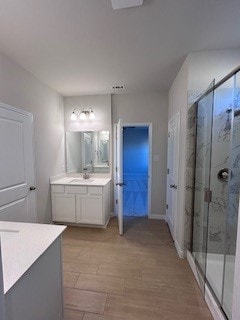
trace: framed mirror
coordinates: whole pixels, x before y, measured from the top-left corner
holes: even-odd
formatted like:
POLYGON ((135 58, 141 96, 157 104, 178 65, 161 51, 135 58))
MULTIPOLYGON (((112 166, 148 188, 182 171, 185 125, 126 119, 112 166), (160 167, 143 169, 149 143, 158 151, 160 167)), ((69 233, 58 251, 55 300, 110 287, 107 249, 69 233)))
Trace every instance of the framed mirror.
POLYGON ((110 173, 109 158, 109 131, 79 131, 77 132, 66 132, 66 159, 67 173, 82 173, 85 168, 90 172, 97 173, 110 173))

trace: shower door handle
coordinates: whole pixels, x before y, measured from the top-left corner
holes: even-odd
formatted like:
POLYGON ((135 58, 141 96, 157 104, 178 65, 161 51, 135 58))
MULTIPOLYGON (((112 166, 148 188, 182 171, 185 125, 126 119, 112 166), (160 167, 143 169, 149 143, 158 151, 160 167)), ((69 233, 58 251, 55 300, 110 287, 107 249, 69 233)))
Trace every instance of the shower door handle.
POLYGON ((204 195, 204 201, 208 203, 210 203, 212 200, 212 192, 209 188, 205 188, 204 195))

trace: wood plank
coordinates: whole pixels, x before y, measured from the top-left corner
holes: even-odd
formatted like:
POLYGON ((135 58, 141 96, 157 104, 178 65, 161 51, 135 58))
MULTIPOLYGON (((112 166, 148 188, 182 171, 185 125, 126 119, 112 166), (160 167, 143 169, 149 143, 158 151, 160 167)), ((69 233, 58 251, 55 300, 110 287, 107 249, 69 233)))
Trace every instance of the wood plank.
POLYGON ((84 315, 84 312, 82 312, 70 309, 64 309, 64 320, 82 320, 84 315))
POLYGON ((166 223, 162 221, 150 221, 146 219, 131 219, 126 221, 127 234, 122 237, 118 236, 118 228, 116 219, 111 219, 108 228, 100 230, 92 228, 69 227, 64 235, 64 242, 63 251, 65 251, 64 266, 66 278, 65 283, 73 288, 65 288, 65 299, 66 307, 71 309, 75 312, 80 312, 79 317, 84 313, 83 320, 193 320, 213 320, 186 260, 179 258, 172 241, 166 223), (74 283, 78 274, 78 280, 74 283))
POLYGON ((64 271, 63 274, 63 283, 64 287, 74 288, 76 283, 79 276, 79 273, 69 272, 64 271))
POLYGON ((99 275, 81 274, 79 277, 75 287, 79 289, 105 293, 122 294, 124 289, 124 280, 123 278, 111 277, 99 275))
POLYGON ((92 292, 88 291, 69 288, 65 288, 64 291, 64 298, 65 308, 88 312, 93 313, 103 314, 104 309, 106 301, 106 294, 102 293, 92 292))

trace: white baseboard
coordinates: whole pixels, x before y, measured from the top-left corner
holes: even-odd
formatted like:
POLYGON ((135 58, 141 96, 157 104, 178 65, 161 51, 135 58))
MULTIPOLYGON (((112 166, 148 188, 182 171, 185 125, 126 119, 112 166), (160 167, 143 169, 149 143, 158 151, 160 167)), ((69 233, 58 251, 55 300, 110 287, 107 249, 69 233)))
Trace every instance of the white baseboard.
POLYGON ((151 214, 147 216, 149 217, 147 218, 151 219, 160 220, 164 220, 165 221, 166 216, 165 215, 151 214))
POLYGON ((226 318, 223 314, 215 300, 211 292, 206 284, 205 285, 205 300, 209 308, 214 320, 226 320, 226 318))
MULTIPOLYGON (((212 315, 214 320, 226 320, 226 318, 223 314, 221 310, 215 300, 206 283, 205 286, 205 296, 204 298, 212 315)), ((191 253, 187 250, 187 260, 190 266, 198 284, 199 285, 200 285, 198 277, 197 269, 195 264, 194 259, 191 253)))
POLYGON ((200 285, 197 273, 196 265, 195 264, 194 259, 191 253, 187 250, 187 260, 195 277, 195 278, 198 283, 198 285, 200 285))
POLYGON ((184 253, 182 249, 180 247, 177 241, 176 240, 174 241, 175 247, 180 258, 184 258, 184 253))

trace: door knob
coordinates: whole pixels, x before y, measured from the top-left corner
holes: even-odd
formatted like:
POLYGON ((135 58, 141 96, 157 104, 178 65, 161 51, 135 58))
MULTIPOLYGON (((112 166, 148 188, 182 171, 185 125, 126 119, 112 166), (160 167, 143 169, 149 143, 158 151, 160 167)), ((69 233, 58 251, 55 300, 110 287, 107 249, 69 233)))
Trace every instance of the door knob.
POLYGON ((36 189, 36 187, 34 186, 32 186, 28 189, 31 191, 37 190, 36 189))
POLYGON ((219 171, 217 175, 218 177, 221 181, 227 182, 229 177, 229 172, 228 168, 224 168, 220 170, 219 171))
POLYGON ((170 188, 172 188, 177 189, 177 185, 173 184, 170 184, 170 188))
POLYGON ((125 183, 116 183, 116 186, 120 186, 120 187, 125 185, 125 183))

